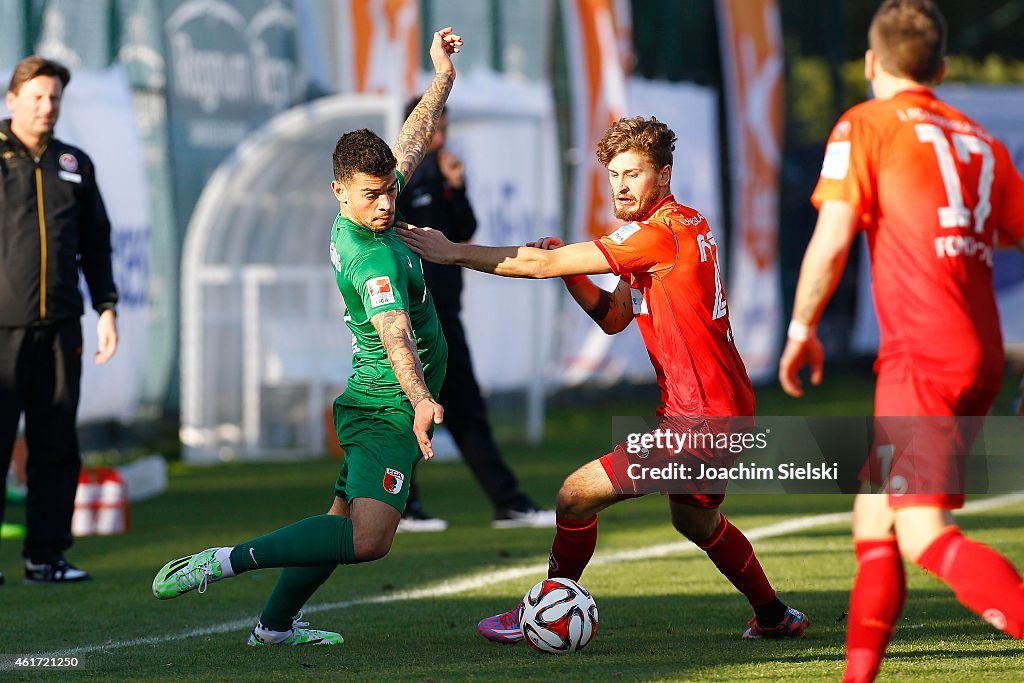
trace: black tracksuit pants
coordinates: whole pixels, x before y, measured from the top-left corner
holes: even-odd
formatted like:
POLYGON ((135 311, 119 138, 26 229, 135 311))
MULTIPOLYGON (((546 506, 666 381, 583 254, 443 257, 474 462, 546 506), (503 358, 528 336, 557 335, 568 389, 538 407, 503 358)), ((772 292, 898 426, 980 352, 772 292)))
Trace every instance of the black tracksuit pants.
POLYGON ((6 479, 20 416, 24 411, 28 452, 26 515, 27 531, 23 554, 35 563, 56 561, 72 543, 71 520, 81 464, 76 426, 81 376, 82 334, 80 320, 75 317, 29 327, 0 328, 0 475, 0 523, 6 506, 6 479))
MULTIPOLYGON (((464 330, 458 314, 439 313, 439 319, 448 347, 447 371, 438 401, 444 407, 444 424, 452 434, 464 461, 495 508, 525 509, 532 504, 528 497, 520 491, 517 480, 506 464, 494 439, 487 415, 486 404, 474 374, 464 330)), ((409 500, 418 501, 418 492, 414 484, 409 500)))

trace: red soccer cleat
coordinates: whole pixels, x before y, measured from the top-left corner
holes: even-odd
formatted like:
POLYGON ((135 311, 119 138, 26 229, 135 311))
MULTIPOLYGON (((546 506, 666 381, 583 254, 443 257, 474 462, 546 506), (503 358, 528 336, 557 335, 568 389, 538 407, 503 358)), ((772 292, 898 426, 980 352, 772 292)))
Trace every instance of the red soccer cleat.
POLYGON ((506 612, 483 619, 478 623, 477 630, 485 639, 505 644, 517 643, 524 640, 520 622, 520 617, 523 606, 521 601, 515 608, 506 612))
POLYGON ((757 624, 756 617, 752 617, 748 623, 748 627, 742 635, 742 639, 798 638, 803 636, 810 623, 808 617, 803 613, 788 607, 784 619, 775 627, 763 628, 757 624))

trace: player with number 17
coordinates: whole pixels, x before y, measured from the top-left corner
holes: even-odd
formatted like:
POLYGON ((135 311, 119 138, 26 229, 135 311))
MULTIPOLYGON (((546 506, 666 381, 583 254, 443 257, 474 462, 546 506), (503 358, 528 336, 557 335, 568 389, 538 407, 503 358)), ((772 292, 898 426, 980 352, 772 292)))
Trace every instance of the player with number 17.
POLYGON ((796 373, 810 364, 813 385, 822 380, 824 353, 815 328, 840 278, 856 232, 864 231, 870 254, 873 290, 881 335, 877 364, 875 441, 862 476, 865 486, 854 502, 853 532, 858 568, 850 600, 844 682, 857 683, 875 680, 907 595, 904 557, 948 584, 962 603, 998 629, 1017 638, 1024 638, 1024 582, 1009 561, 995 550, 962 535, 951 513, 964 505, 964 459, 1001 386, 1004 364, 1001 331, 993 288, 993 249, 1001 244, 1024 248, 1024 184, 1004 146, 977 123, 938 98, 931 86, 941 82, 945 72, 946 21, 932 0, 885 0, 876 12, 869 30, 864 70, 875 98, 845 111, 832 131, 812 201, 820 213, 802 265, 786 347, 780 361, 779 379, 786 392, 799 398, 804 390, 796 373))

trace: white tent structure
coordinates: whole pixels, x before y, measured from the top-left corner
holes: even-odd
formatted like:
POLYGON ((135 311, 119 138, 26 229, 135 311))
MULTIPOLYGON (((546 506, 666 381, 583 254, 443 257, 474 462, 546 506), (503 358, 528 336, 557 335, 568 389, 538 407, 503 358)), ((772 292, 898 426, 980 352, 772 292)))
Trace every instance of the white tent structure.
MULTIPOLYGON (((211 177, 191 219, 183 251, 181 385, 183 456, 189 463, 238 459, 290 459, 322 453, 329 407, 351 373, 350 335, 342 320, 343 307, 328 256, 330 227, 338 208, 329 187, 332 149, 341 132, 367 126, 389 141, 398 136, 402 104, 392 98, 347 95, 328 98, 283 113, 245 141, 211 177)), ((550 101, 540 88, 503 86, 501 98, 485 82, 473 88, 463 81, 450 102, 450 146, 466 163, 469 193, 480 224, 476 241, 493 244, 521 243, 544 234, 557 234, 557 160, 550 101)), ((480 382, 485 390, 527 390, 527 436, 540 438, 544 385, 557 289, 554 285, 467 273, 463 316, 480 382)))

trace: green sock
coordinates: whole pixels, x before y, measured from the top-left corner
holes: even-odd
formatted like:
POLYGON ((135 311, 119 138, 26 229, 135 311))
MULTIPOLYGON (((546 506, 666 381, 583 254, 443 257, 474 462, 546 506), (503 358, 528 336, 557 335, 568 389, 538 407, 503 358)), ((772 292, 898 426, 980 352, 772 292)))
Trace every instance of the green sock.
POLYGON ((286 631, 292 628, 292 621, 305 603, 322 584, 330 577, 337 565, 326 565, 317 567, 285 567, 265 605, 260 621, 265 628, 276 631, 286 631))
POLYGON ((279 567, 308 567, 335 566, 354 562, 353 528, 351 520, 343 516, 322 514, 305 519, 234 547, 230 555, 232 569, 237 574, 255 569, 279 567))

